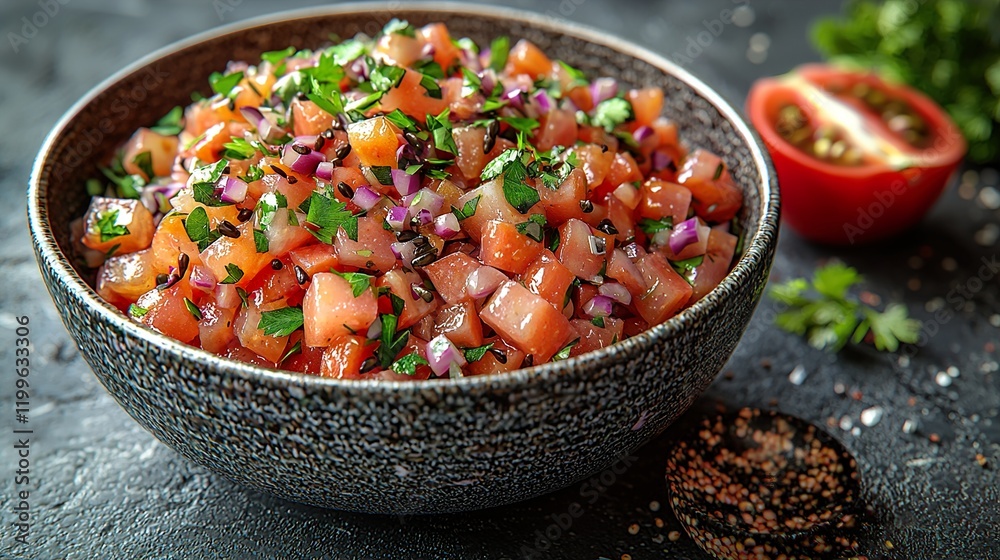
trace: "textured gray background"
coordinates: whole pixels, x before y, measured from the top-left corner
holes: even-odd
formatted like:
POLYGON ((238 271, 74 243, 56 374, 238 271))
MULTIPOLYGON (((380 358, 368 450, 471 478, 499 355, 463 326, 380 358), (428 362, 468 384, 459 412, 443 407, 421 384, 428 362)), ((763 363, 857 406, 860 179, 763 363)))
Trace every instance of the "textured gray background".
MULTIPOLYGON (((14 54, 7 36, 41 8, 34 0, 0 4, 0 108, 0 263, 4 276, 0 296, 0 520, 0 556, 22 558, 526 558, 595 558, 705 558, 684 536, 673 542, 667 536, 679 528, 667 510, 661 474, 665 437, 643 449, 624 475, 604 478, 609 488, 593 495, 583 484, 522 504, 484 512, 440 517, 373 517, 318 510, 245 491, 178 457, 132 422, 102 390, 68 338, 38 277, 24 222, 24 190, 31 162, 42 140, 57 118, 84 92, 127 63, 173 41, 202 30, 280 9, 314 5, 319 2, 96 0, 64 0, 59 12, 14 54), (32 531, 28 548, 14 544, 10 499, 14 486, 13 326, 17 315, 31 316, 33 359, 31 413, 32 531), (584 512, 543 551, 539 537, 577 502, 584 512), (651 500, 665 505, 659 512, 650 511, 651 500)), ((970 171, 962 187, 949 192, 922 226, 894 241, 862 250, 830 250, 807 245, 786 229, 775 265, 775 278, 806 274, 823 260, 835 256, 863 270, 869 281, 867 288, 887 298, 904 300, 916 316, 930 320, 938 307, 950 312, 905 366, 874 352, 850 351, 834 356, 809 349, 802 341, 772 328, 773 304, 763 303, 731 364, 689 418, 721 401, 733 405, 771 406, 827 426, 860 460, 866 497, 877 514, 864 539, 864 552, 874 558, 1000 558, 1000 383, 995 369, 998 353, 986 345, 1000 340, 1000 290, 997 279, 975 282, 982 260, 997 257, 995 229, 1000 205, 995 169, 970 171), (884 417, 873 427, 859 426, 861 410, 881 405, 884 417), (959 374, 947 388, 935 382, 938 373, 955 366, 959 374), (787 374, 800 363, 809 374, 801 385, 790 384, 787 374), (908 418, 919 427, 910 435, 900 429, 908 418), (977 452, 988 457, 988 469, 975 463, 977 452), (974 293, 961 295, 954 287, 967 285, 974 293)), ((730 24, 687 66, 740 104, 754 77, 778 73, 817 57, 805 38, 808 23, 819 14, 836 11, 839 2, 749 1, 755 19, 748 28, 730 24), (752 63, 746 55, 752 34, 765 32, 771 43, 763 63, 752 63)), ((717 0, 695 2, 571 0, 557 2, 509 0, 503 4, 590 24, 673 56, 682 54, 708 21, 742 1, 717 0)))

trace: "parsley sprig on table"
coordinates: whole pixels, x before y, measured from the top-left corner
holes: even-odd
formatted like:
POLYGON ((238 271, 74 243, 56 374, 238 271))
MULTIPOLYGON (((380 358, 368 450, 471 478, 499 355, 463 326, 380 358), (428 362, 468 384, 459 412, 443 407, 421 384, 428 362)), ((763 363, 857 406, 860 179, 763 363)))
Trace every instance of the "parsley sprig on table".
POLYGON ((905 304, 891 303, 881 312, 849 295, 849 290, 863 280, 857 270, 840 263, 833 263, 816 270, 811 282, 803 278, 793 279, 774 286, 770 291, 770 296, 789 307, 775 318, 775 322, 781 329, 806 337, 810 345, 818 349, 840 350, 850 341, 856 344, 864 340, 870 331, 873 335, 876 348, 881 351, 895 352, 901 343, 912 343, 917 341, 922 325, 920 321, 909 317, 905 304))

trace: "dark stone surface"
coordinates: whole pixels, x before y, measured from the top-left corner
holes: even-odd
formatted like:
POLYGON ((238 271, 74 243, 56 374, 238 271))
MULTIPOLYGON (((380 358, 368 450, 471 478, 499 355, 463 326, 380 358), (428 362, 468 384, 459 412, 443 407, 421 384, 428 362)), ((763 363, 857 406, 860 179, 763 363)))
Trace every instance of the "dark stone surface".
MULTIPOLYGON (((0 7, 0 67, 6 79, 0 82, 0 209, 0 263, 5 278, 0 295, 0 467, 3 511, 0 556, 24 558, 524 558, 548 530, 556 537, 552 546, 532 557, 583 558, 705 558, 685 536, 674 542, 667 535, 679 528, 668 511, 662 471, 668 434, 641 450, 620 475, 607 473, 603 490, 586 481, 545 497, 505 508, 455 516, 423 517, 376 517, 317 510, 246 491, 186 461, 142 431, 103 391, 69 340, 44 289, 31 254, 23 216, 24 190, 32 157, 55 120, 82 93, 126 63, 172 41, 213 26, 279 8, 261 0, 153 2, 149 0, 71 0, 15 54, 6 39, 40 8, 34 1, 0 7), (12 502, 17 455, 12 429, 31 428, 31 545, 14 543, 12 502), (14 329, 19 315, 31 317, 32 362, 30 423, 18 426, 14 418, 14 329), (582 514, 566 529, 552 529, 571 509, 582 514), (664 505, 658 513, 649 510, 653 500, 664 505), (628 529, 634 522, 641 528, 635 536, 628 529), (233 9, 218 16, 217 6, 233 9)), ((980 168, 959 189, 952 189, 919 228, 891 242, 863 249, 827 249, 806 244, 786 229, 773 272, 776 279, 807 274, 821 261, 835 256, 860 269, 868 278, 867 288, 887 299, 904 301, 927 325, 927 335, 904 366, 893 357, 856 349, 832 356, 772 327, 773 303, 763 303, 728 368, 688 417, 717 403, 771 407, 809 419, 837 436, 859 458, 865 496, 876 513, 861 551, 873 558, 1000 559, 1000 373, 995 371, 1000 335, 1000 283, 984 262, 999 258, 996 240, 979 231, 998 222, 997 171, 980 168), (872 427, 860 426, 860 412, 873 405, 884 407, 883 420, 872 427), (936 374, 952 365, 960 373, 947 388, 935 383, 936 374), (809 374, 800 387, 789 382, 787 374, 800 363, 809 374), (844 416, 861 429, 856 435, 837 427, 844 416), (915 434, 901 431, 905 419, 918 423, 915 434), (988 458, 988 469, 975 462, 977 452, 988 458)), ((750 1, 757 17, 751 28, 727 25, 687 67, 739 100, 755 76, 778 73, 816 56, 803 39, 808 21, 818 12, 835 10, 837 2, 750 1), (772 40, 765 63, 752 65, 745 56, 751 34, 765 31, 772 40)), ((738 2, 609 2, 582 0, 546 3, 515 0, 507 3, 527 9, 558 12, 668 53, 682 55, 705 23, 738 2)), ((303 6, 310 2, 284 2, 281 8, 303 6)))

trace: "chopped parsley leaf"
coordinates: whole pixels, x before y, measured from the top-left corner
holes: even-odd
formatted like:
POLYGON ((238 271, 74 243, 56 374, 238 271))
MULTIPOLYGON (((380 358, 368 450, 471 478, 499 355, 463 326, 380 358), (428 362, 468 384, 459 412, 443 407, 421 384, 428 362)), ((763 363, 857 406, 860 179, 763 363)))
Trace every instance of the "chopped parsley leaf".
POLYGON ((298 329, 303 327, 304 321, 303 309, 296 307, 287 307, 264 312, 262 312, 258 323, 257 328, 263 330, 265 335, 280 337, 288 336, 298 329))
POLYGON ((189 299, 185 297, 183 300, 185 306, 189 312, 196 320, 200 321, 202 318, 202 314, 199 308, 189 299))
POLYGON ((285 49, 277 51, 272 51, 261 53, 261 59, 274 65, 281 63, 285 59, 295 54, 297 51, 296 47, 290 46, 285 49))
POLYGON ((218 72, 213 72, 209 78, 210 85, 213 91, 223 97, 230 97, 233 93, 234 88, 240 83, 244 76, 244 72, 240 71, 224 75, 218 72))
POLYGON ((499 36, 492 41, 490 55, 489 67, 496 72, 502 72, 506 65, 509 54, 510 42, 508 36, 499 36))
POLYGON ((184 113, 184 109, 180 106, 176 106, 160 119, 155 126, 151 127, 151 131, 164 136, 177 136, 183 129, 182 122, 184 113))
POLYGON ((642 231, 648 235, 653 235, 660 231, 674 228, 673 227, 673 220, 672 216, 667 216, 658 220, 654 220, 649 218, 643 218, 639 221, 638 226, 642 231))
POLYGON ((580 342, 580 338, 576 338, 561 349, 552 357, 552 362, 568 359, 571 351, 574 346, 580 342))
POLYGON ((145 175, 147 180, 154 179, 155 175, 153 168, 151 151, 145 151, 138 154, 133 158, 132 163, 136 165, 145 175))
POLYGON ((254 229, 253 232, 256 251, 258 253, 267 253, 269 250, 269 240, 262 230, 254 229))
POLYGON ((487 352, 493 348, 494 343, 490 343, 482 346, 471 348, 464 348, 463 351, 466 361, 471 363, 478 361, 484 357, 487 352))
POLYGON ((615 97, 601 102, 594 110, 591 120, 593 125, 602 127, 609 132, 613 131, 615 127, 626 122, 634 117, 633 109, 631 103, 625 99, 620 97, 615 97))
POLYGON ((225 267, 228 276, 219 283, 224 284, 234 284, 238 282, 243 278, 244 274, 243 270, 235 264, 229 262, 225 267))
POLYGON ((436 116, 428 114, 426 117, 426 124, 433 137, 435 146, 438 150, 442 150, 450 153, 454 155, 458 155, 458 149, 452 134, 452 124, 448 117, 450 109, 446 108, 443 112, 436 116))
POLYGON ((402 357, 391 364, 390 369, 396 373, 411 376, 415 375, 417 366, 424 365, 428 365, 428 361, 423 357, 416 353, 412 353, 402 357))
POLYGON ((356 272, 346 272, 342 273, 332 269, 333 273, 338 275, 345 279, 350 284, 354 298, 356 298, 362 295, 367 290, 370 288, 373 277, 367 274, 356 272))
POLYGON ((358 222, 357 217, 347 210, 345 204, 326 194, 315 192, 310 196, 306 222, 318 228, 317 230, 310 230, 315 237, 324 243, 331 244, 339 229, 343 228, 351 239, 357 241, 358 237, 358 222))
POLYGON ((96 223, 96 226, 102 243, 124 235, 128 235, 130 232, 126 226, 117 224, 117 220, 119 216, 119 209, 101 212, 96 223))
POLYGON ((464 220, 474 215, 477 209, 481 196, 480 194, 465 203, 462 208, 458 208, 452 205, 452 212, 458 219, 460 221, 464 220))
POLYGON ((253 157, 256 153, 256 148, 247 140, 243 138, 233 138, 230 142, 224 144, 225 151, 222 156, 230 160, 245 160, 253 157))
POLYGON ((205 208, 199 206, 190 212, 189 214, 183 221, 184 226, 188 236, 191 241, 198 244, 199 251, 204 251, 208 246, 219 238, 220 234, 210 229, 209 219, 205 208))

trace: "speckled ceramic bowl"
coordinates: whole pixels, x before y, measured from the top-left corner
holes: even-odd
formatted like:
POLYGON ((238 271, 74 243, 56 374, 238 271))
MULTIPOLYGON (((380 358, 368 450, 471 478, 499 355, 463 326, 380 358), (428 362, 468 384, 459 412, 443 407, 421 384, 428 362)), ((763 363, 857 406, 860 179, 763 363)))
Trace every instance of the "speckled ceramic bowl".
POLYGON ((139 61, 103 83, 71 109, 47 140, 34 167, 29 192, 29 222, 42 274, 65 324, 100 381, 126 411, 157 438, 190 459, 242 484, 298 502, 363 512, 426 513, 480 509, 522 500, 564 487, 609 465, 663 431, 710 383, 734 350, 762 293, 775 249, 778 227, 778 197, 775 176, 761 144, 733 107, 700 81, 658 55, 599 32, 536 15, 484 7, 435 4, 397 8, 365 4, 289 13, 230 26, 176 44, 139 61), (320 45, 332 34, 376 33, 393 16, 419 24, 443 20, 455 34, 486 42, 498 34, 530 39, 551 55, 593 74, 613 76, 632 86, 660 85, 666 92, 665 114, 680 125, 685 141, 721 154, 744 193, 745 251, 733 270, 711 294, 666 323, 602 351, 502 375, 421 382, 338 381, 260 368, 225 359, 174 341, 127 319, 92 290, 93 276, 72 252, 68 224, 86 209, 85 179, 97 175, 97 165, 134 131, 205 88, 208 75, 231 59, 255 60, 262 51, 320 45))

